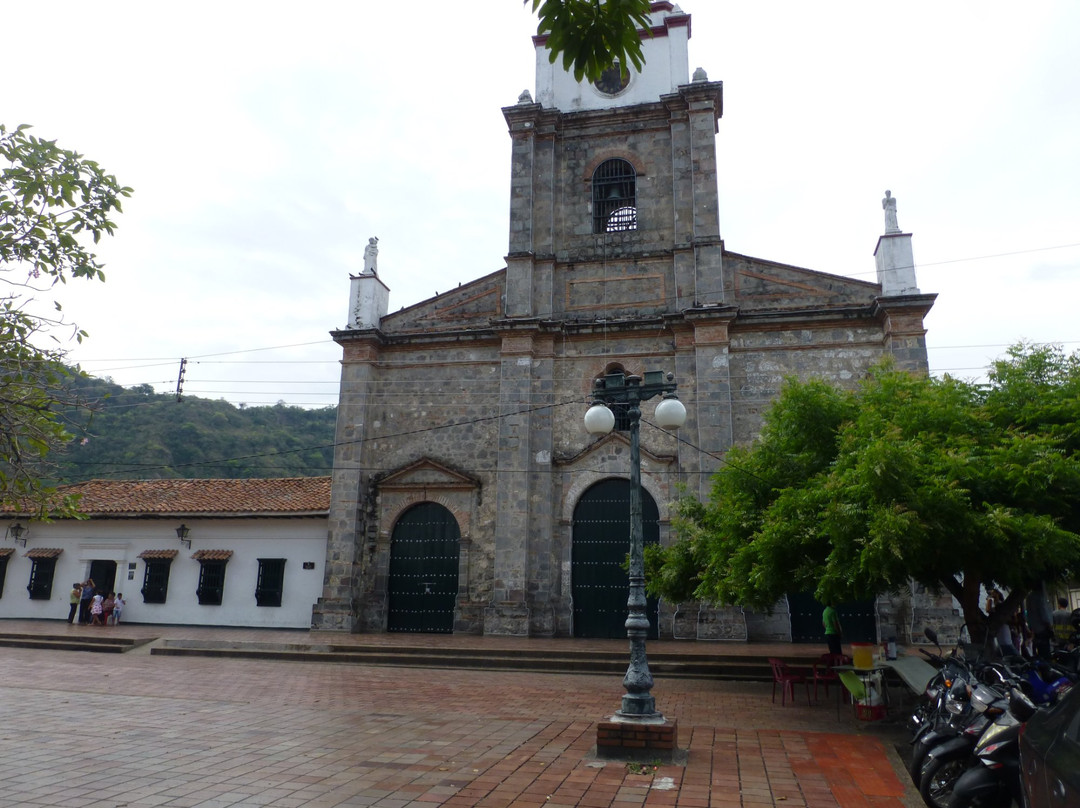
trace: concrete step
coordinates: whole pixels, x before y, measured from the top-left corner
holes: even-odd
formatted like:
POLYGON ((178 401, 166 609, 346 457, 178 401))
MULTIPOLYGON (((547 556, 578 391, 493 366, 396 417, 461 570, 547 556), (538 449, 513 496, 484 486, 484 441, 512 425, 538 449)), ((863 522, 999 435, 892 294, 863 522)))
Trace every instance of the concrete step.
MULTIPOLYGON (((389 666, 543 672, 567 672, 607 675, 624 673, 628 664, 628 652, 561 650, 557 652, 512 650, 444 648, 425 646, 345 645, 293 643, 269 643, 182 639, 166 639, 151 648, 151 654, 169 656, 194 656, 344 663, 389 666)), ((695 654, 690 651, 678 654, 658 653, 648 655, 652 674, 667 677, 771 682, 771 670, 765 657, 738 655, 695 654)), ((805 658, 791 658, 792 665, 805 662, 805 658)))
POLYGON ((0 633, 0 647, 33 648, 51 650, 79 651, 101 653, 124 653, 148 641, 90 633, 104 627, 86 627, 87 635, 78 637, 67 635, 0 633))

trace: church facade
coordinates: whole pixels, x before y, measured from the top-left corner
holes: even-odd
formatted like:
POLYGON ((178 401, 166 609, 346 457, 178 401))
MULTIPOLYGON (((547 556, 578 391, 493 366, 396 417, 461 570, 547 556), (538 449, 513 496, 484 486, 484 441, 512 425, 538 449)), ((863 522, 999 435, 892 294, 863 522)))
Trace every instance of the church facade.
MULTIPOLYGON (((630 448, 617 411, 615 432, 598 439, 587 432, 582 421, 595 379, 610 373, 671 372, 688 415, 677 435, 650 425, 657 399, 642 405, 641 454, 645 541, 667 541, 670 509, 681 487, 703 495, 728 448, 753 441, 768 405, 787 376, 818 377, 852 385, 885 356, 913 372, 927 373, 924 319, 935 297, 916 288, 910 236, 895 226, 895 208, 886 203, 886 230, 877 243, 878 283, 867 282, 729 252, 720 234, 716 139, 723 108, 722 83, 688 67, 690 15, 668 2, 652 3, 652 37, 643 39, 646 63, 642 73, 610 71, 596 84, 580 82, 548 60, 542 37, 536 39, 536 98, 527 92, 503 111, 512 143, 510 227, 506 268, 392 314, 387 314, 389 291, 369 255, 363 273, 352 278, 348 326, 332 334, 344 351, 323 595, 313 610, 313 628, 348 631, 452 632, 542 636, 624 636, 630 448)), ((716 638, 784 637, 776 618, 684 604, 649 604, 654 636, 700 636, 707 624, 716 638)))

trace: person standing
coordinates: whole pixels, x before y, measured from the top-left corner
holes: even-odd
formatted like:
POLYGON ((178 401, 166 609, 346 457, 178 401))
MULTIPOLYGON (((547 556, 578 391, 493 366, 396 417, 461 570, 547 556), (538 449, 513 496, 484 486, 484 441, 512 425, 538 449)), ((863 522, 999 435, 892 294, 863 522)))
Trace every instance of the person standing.
POLYGON ((80 600, 79 620, 80 624, 88 624, 91 619, 90 610, 91 600, 94 593, 94 582, 92 578, 88 578, 82 585, 80 600))
POLYGON ((1061 647, 1066 647, 1069 643, 1071 639, 1073 631, 1071 621, 1071 613, 1068 608, 1069 602, 1065 597, 1058 597, 1057 602, 1058 607, 1052 614, 1054 633, 1057 644, 1061 647))
POLYGON ((1050 659, 1051 639, 1054 633, 1053 619, 1045 593, 1045 586, 1041 583, 1028 593, 1026 600, 1027 611, 1026 618, 1027 625, 1033 636, 1033 656, 1042 659, 1050 659))
POLYGON ((104 601, 102 605, 103 611, 103 619, 104 625, 112 625, 112 617, 115 604, 115 593, 110 592, 108 596, 104 601))
POLYGON ((68 624, 73 624, 76 615, 79 609, 82 588, 81 584, 76 582, 73 587, 69 595, 69 602, 70 606, 67 620, 68 624))
POLYGON ((125 600, 123 598, 122 593, 117 593, 114 603, 112 614, 112 625, 119 625, 123 609, 126 604, 125 600))
POLYGON ((104 597, 99 593, 95 593, 92 598, 90 607, 91 619, 91 625, 104 625, 103 618, 103 605, 104 597))
POLYGON ((822 615, 822 619, 829 654, 842 655, 842 632, 838 614, 831 602, 826 605, 822 615))

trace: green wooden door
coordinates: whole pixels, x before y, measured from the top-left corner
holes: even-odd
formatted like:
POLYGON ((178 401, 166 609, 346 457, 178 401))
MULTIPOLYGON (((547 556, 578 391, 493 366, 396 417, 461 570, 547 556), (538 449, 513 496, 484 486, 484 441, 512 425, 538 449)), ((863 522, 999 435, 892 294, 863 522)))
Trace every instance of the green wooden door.
MULTIPOLYGON (((630 524, 629 481, 624 479, 607 479, 589 488, 576 505, 573 518, 571 565, 574 636, 586 638, 626 638, 628 574, 624 567, 629 551, 630 524)), ((646 545, 659 541, 659 515, 657 505, 648 492, 642 489, 643 538, 646 545)), ((649 637, 655 639, 658 635, 658 602, 650 597, 647 602, 646 613, 650 623, 649 637)))
POLYGON ((457 595, 460 542, 460 531, 454 516, 444 506, 431 502, 418 504, 406 511, 396 523, 391 537, 389 577, 389 607, 387 631, 394 632, 452 633, 457 595))
MULTIPOLYGON (((823 605, 817 602, 812 593, 797 593, 788 595, 792 642, 800 642, 825 644, 824 628, 822 622, 823 605)), ((857 642, 877 642, 875 604, 873 600, 836 604, 841 626, 844 643, 857 642)))

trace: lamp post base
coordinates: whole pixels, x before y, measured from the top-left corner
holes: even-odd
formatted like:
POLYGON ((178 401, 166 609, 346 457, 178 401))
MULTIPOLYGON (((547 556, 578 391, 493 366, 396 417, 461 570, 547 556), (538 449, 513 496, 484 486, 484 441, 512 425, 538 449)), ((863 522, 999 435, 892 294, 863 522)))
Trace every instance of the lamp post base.
POLYGON ((600 758, 631 760, 671 762, 677 753, 677 721, 659 716, 658 720, 636 718, 631 720, 617 714, 606 721, 598 722, 596 754, 600 758))
POLYGON ((648 721, 663 720, 663 715, 656 710, 655 699, 650 693, 638 694, 627 693, 622 696, 621 709, 616 712, 616 716, 626 721, 648 721))

